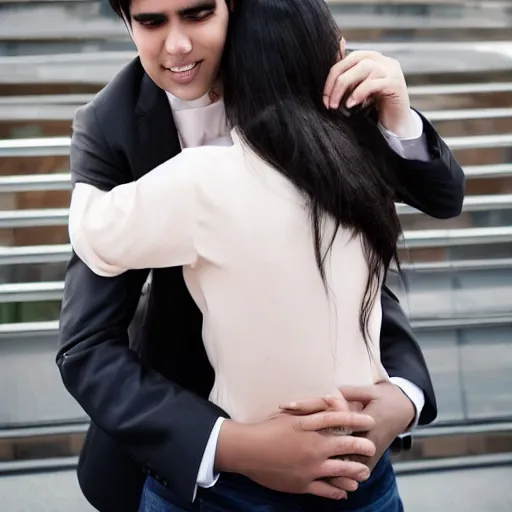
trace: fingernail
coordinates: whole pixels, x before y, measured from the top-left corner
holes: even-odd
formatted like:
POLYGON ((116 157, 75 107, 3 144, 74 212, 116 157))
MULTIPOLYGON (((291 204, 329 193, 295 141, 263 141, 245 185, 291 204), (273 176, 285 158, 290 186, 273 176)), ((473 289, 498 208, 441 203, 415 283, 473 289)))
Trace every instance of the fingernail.
POLYGON ((346 103, 347 108, 349 108, 349 109, 355 106, 356 105, 356 101, 352 98, 349 98, 346 103))
POLYGON ((331 103, 330 106, 331 109, 337 109, 339 105, 340 104, 335 103, 331 103))

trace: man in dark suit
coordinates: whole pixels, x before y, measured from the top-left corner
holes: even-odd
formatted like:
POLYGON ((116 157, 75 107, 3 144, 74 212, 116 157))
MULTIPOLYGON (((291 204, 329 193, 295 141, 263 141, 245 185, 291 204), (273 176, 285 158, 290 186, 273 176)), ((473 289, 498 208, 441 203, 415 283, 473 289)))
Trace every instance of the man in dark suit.
MULTIPOLYGON (((95 274, 74 254, 67 269, 60 332, 62 346, 56 359, 65 385, 92 419, 79 464, 79 482, 88 500, 102 512, 137 510, 146 474, 188 501, 193 501, 197 488, 214 484, 213 470, 243 473, 265 486, 284 491, 338 497, 337 489, 351 490, 353 483, 365 478, 360 465, 341 462, 335 471, 325 469, 325 462, 330 456, 352 454, 370 456, 354 437, 341 437, 334 449, 325 436, 302 430, 296 418, 288 415, 247 428, 230 421, 218 422, 227 415, 207 400, 214 377, 202 344, 200 314, 188 293, 179 268, 153 270, 142 322, 131 324, 150 270, 130 271, 116 278, 102 278, 95 274), (330 479, 331 485, 319 487, 319 479, 330 479)), ((129 21, 140 56, 125 67, 99 95, 76 114, 71 150, 72 183, 83 182, 103 190, 135 180, 178 153, 184 146, 204 143, 223 134, 206 134, 191 142, 190 123, 179 116, 184 106, 176 99, 192 101, 203 97, 215 85, 227 27, 228 11, 223 0, 192 1, 188 0, 111 0, 119 14, 129 21)), ((437 412, 430 376, 406 318, 395 297, 385 288, 382 297, 383 319, 381 337, 381 359, 394 383, 374 386, 369 399, 365 389, 366 411, 378 420, 368 434, 380 456, 394 438, 416 423, 430 424, 437 412)), ((448 149, 427 121, 410 112, 409 104, 378 112, 385 136, 396 152, 390 151, 389 159, 403 182, 400 199, 440 219, 459 214, 463 196, 464 175, 448 149), (420 134, 412 137, 414 145, 425 148, 421 159, 408 158, 396 134, 402 126, 420 123, 420 134), (404 115, 393 126, 393 113, 398 111, 404 115)), ((358 390, 352 390, 351 399, 358 401, 358 390)), ((193 121, 193 135, 197 135, 197 123, 193 121)), ((328 414, 318 418, 328 423, 328 414)))

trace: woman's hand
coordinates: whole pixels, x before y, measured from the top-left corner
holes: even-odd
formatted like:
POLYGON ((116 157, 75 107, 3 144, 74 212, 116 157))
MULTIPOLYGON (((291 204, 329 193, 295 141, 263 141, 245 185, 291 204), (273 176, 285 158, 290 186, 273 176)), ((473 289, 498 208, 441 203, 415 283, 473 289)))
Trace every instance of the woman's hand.
POLYGON ((326 108, 337 109, 341 107, 352 108, 357 105, 374 104, 379 114, 379 121, 385 128, 398 136, 408 136, 414 129, 414 120, 411 114, 410 101, 405 78, 400 64, 397 60, 385 56, 380 53, 371 51, 354 51, 345 57, 345 42, 342 38, 340 49, 340 60, 332 67, 327 79, 324 90, 324 103, 326 108))

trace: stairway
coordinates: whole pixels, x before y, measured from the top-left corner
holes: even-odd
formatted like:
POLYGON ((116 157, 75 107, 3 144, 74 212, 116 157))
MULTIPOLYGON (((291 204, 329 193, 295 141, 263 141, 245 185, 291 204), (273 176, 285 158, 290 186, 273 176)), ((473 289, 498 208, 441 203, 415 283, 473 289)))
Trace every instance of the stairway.
MULTIPOLYGON (((405 205, 397 205, 405 232, 400 251, 410 288, 406 291, 391 274, 390 283, 409 312, 433 376, 441 410, 436 425, 419 431, 414 449, 402 458, 402 471, 415 472, 423 462, 471 454, 506 456, 512 452, 512 42, 512 12, 508 1, 329 2, 351 48, 372 48, 400 58, 408 80, 412 104, 428 117, 453 149, 467 176, 467 196, 461 217, 446 221, 434 220, 405 205)), ((77 108, 87 102, 135 53, 120 21, 100 17, 100 3, 90 0, 73 0, 29 2, 0 0, 0 376, 0 474, 73 467, 87 426, 87 417, 63 388, 54 362, 63 274, 69 254, 67 222, 70 189, 68 159, 72 118, 77 108), (29 31, 28 25, 35 15, 51 21, 29 31)))

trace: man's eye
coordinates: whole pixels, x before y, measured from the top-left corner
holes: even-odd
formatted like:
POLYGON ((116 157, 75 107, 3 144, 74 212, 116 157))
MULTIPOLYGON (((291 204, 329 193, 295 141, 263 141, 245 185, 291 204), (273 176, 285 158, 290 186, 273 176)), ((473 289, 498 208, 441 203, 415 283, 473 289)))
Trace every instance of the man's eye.
POLYGON ((195 21, 199 21, 203 20, 207 18, 212 14, 213 14, 213 9, 204 9, 202 10, 186 16, 186 19, 195 21))
POLYGON ((139 24, 144 27, 149 28, 156 28, 161 26, 164 22, 161 20, 145 20, 143 21, 139 21, 139 24))

